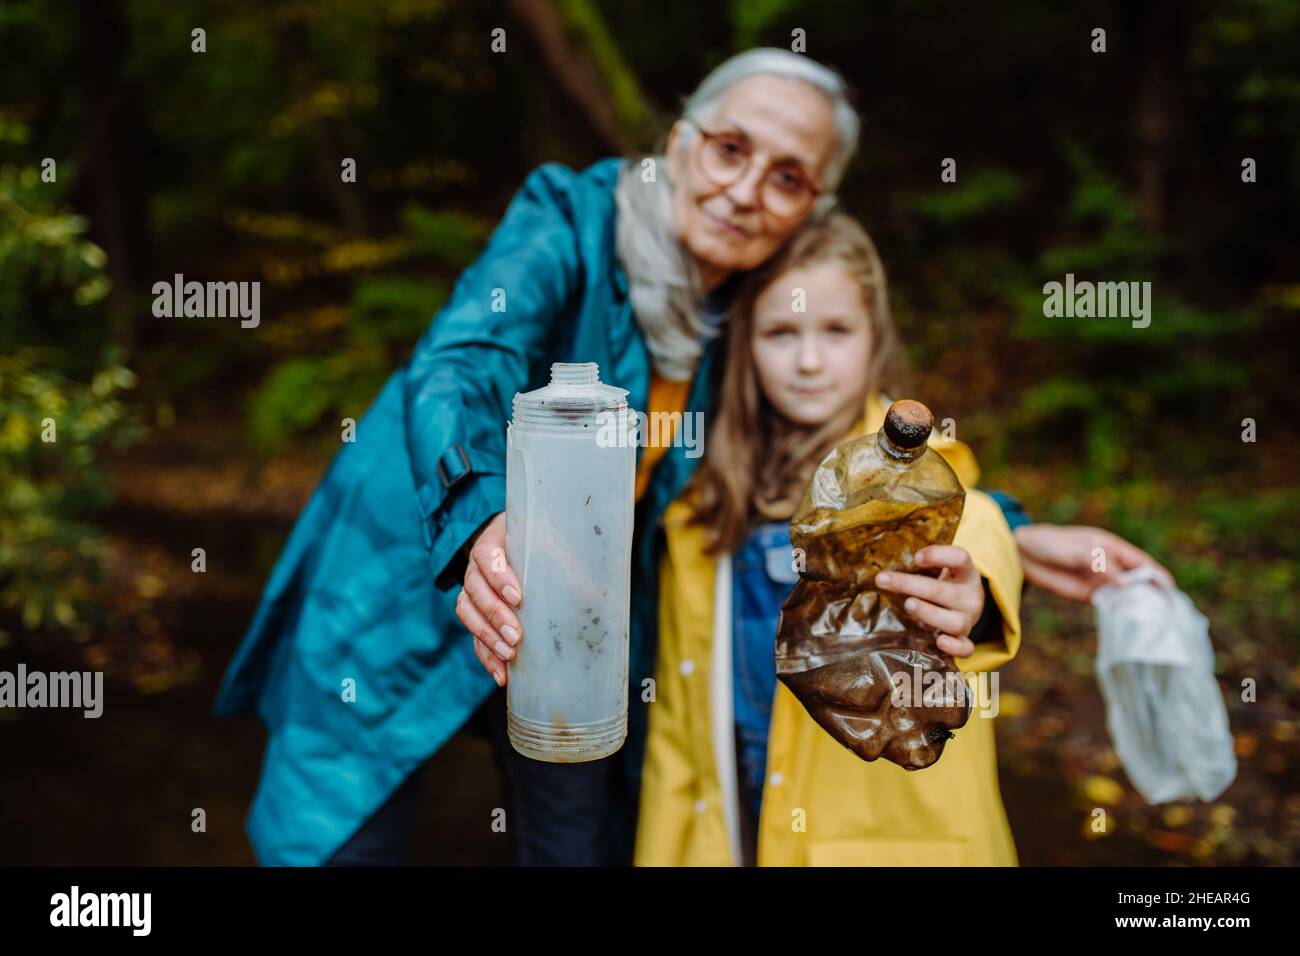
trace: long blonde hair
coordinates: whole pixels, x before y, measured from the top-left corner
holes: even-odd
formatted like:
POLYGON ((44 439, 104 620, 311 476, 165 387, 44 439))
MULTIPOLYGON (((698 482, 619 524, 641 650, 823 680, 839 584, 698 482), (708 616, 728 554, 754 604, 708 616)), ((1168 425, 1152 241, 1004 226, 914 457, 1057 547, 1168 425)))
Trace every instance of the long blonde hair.
POLYGON ((855 402, 816 428, 793 424, 776 410, 762 392, 751 352, 755 301, 774 281, 789 271, 828 262, 840 263, 860 284, 871 332, 871 348, 864 395, 895 384, 902 369, 898 336, 889 311, 886 275, 874 245, 865 230, 850 216, 834 211, 807 221, 763 267, 745 279, 735 298, 727 325, 722 381, 713 424, 708 433, 705 461, 692 478, 688 493, 694 496, 692 522, 706 525, 711 532, 706 549, 709 554, 737 551, 755 521, 787 520, 793 513, 818 462, 845 437, 862 416, 865 405, 855 402))

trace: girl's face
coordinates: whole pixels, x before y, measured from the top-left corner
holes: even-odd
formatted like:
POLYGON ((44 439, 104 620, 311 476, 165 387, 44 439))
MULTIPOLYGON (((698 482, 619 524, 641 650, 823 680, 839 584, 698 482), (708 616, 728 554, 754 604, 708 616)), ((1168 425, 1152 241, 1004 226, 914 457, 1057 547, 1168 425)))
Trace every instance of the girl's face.
POLYGON ((770 402, 785 418, 798 425, 817 427, 850 405, 860 405, 865 401, 871 345, 870 325, 860 285, 842 264, 830 261, 788 271, 773 281, 756 299, 752 330, 751 348, 761 388, 770 402), (802 304, 804 311, 795 311, 802 304))

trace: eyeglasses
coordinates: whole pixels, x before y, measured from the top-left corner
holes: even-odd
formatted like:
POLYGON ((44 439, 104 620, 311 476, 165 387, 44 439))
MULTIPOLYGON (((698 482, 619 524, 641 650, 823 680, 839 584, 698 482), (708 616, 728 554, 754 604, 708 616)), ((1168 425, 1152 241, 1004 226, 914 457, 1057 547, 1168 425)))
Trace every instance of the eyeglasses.
MULTIPOLYGON (((741 180, 753 163, 753 146, 748 136, 738 131, 709 131, 692 117, 683 118, 701 133, 694 150, 699 170, 715 185, 726 188, 741 180)), ((768 162, 759 189, 760 204, 765 211, 780 219, 796 219, 806 213, 822 191, 814 182, 802 164, 789 158, 768 162)))

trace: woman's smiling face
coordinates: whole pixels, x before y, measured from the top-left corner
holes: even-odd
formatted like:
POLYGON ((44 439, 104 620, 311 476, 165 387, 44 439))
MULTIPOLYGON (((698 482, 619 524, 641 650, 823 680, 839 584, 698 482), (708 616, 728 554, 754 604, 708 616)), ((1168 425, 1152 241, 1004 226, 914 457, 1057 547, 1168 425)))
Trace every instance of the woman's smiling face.
POLYGON ((741 134, 750 146, 750 165, 736 182, 723 188, 702 172, 697 152, 706 146, 699 133, 690 143, 681 138, 690 131, 683 119, 674 125, 667 149, 674 192, 674 215, 677 237, 698 263, 707 288, 712 288, 733 272, 749 270, 764 262, 801 223, 805 215, 792 220, 775 217, 762 206, 763 179, 772 167, 803 168, 816 188, 823 185, 826 165, 834 148, 836 135, 831 103, 824 93, 801 81, 775 76, 757 75, 735 82, 726 93, 712 116, 700 118, 708 131, 741 134))
POLYGON ((842 263, 829 261, 790 270, 777 277, 755 300, 750 344, 760 385, 769 401, 782 416, 796 424, 816 428, 850 405, 865 402, 871 347, 871 330, 860 284, 842 263), (795 304, 802 298, 806 311, 795 311, 795 304))

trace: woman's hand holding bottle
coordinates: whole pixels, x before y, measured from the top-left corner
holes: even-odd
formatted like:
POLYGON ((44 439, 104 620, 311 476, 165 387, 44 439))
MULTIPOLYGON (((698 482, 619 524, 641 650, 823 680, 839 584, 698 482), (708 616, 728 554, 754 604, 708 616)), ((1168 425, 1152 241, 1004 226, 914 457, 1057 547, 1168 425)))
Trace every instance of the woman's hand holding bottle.
POLYGON ((506 663, 514 658, 517 646, 522 637, 522 626, 512 608, 518 606, 522 598, 520 583, 506 559, 506 514, 502 511, 492 518, 474 540, 469 555, 464 584, 456 602, 456 615, 473 636, 476 656, 501 687, 509 681, 506 663))

